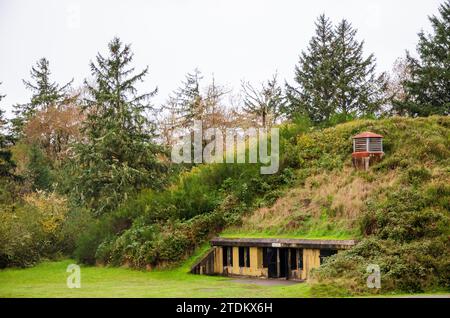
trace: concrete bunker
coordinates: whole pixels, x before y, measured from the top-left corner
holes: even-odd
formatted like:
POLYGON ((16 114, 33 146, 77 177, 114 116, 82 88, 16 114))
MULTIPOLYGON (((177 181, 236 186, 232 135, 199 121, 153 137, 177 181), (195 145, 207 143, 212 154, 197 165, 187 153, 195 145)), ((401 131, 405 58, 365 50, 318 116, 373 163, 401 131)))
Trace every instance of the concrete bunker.
POLYGON ((223 238, 219 237, 211 240, 212 247, 204 257, 192 267, 191 272, 198 274, 268 278, 302 280, 307 280, 311 269, 318 267, 323 262, 325 258, 337 253, 342 250, 350 248, 355 244, 355 240, 317 240, 295 239, 249 238, 223 238))

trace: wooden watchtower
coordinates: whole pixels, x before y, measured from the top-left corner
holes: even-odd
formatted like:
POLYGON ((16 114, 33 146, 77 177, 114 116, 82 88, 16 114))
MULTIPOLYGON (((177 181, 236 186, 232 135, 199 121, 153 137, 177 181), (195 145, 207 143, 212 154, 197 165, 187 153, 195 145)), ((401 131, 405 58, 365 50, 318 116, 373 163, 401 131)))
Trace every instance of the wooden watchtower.
POLYGON ((370 132, 364 132, 357 135, 353 136, 353 148, 352 159, 354 167, 360 169, 368 170, 371 163, 379 161, 384 154, 382 140, 384 136, 370 132))

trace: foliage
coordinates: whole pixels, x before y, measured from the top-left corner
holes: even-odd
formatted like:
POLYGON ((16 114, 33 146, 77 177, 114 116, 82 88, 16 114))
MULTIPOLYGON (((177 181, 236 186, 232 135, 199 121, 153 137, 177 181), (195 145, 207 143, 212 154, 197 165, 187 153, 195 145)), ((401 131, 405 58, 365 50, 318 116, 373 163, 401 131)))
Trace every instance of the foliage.
POLYGON ((249 210, 256 202, 255 198, 260 197, 271 200, 267 194, 275 190, 277 186, 287 182, 286 176, 275 176, 260 175, 258 165, 250 164, 212 164, 196 167, 180 176, 178 182, 164 191, 145 190, 122 205, 110 216, 101 220, 102 227, 110 230, 100 233, 93 227, 93 234, 86 233, 85 239, 81 241, 77 249, 78 259, 117 264, 125 263, 137 267, 141 267, 147 264, 156 265, 177 262, 187 257, 196 247, 225 226, 239 222, 241 215, 249 210))
POLYGON ((12 121, 13 127, 13 132, 16 139, 22 138, 22 130, 27 121, 35 115, 37 111, 46 110, 51 106, 57 106, 64 101, 68 99, 68 92, 73 81, 73 80, 61 86, 55 82, 51 82, 50 76, 51 72, 49 66, 49 62, 45 57, 40 59, 32 69, 30 73, 31 77, 31 81, 23 80, 25 87, 33 92, 30 103, 22 104, 18 104, 14 106, 15 110, 14 111, 15 117, 12 121))
POLYGON ((76 149, 75 159, 79 167, 75 172, 76 185, 74 189, 80 203, 94 209, 96 214, 101 214, 112 210, 132 193, 146 187, 160 187, 163 183, 161 176, 165 167, 156 157, 162 152, 152 139, 152 124, 147 118, 145 113, 150 107, 148 101, 158 90, 139 95, 136 88, 136 84, 141 81, 148 72, 148 68, 138 73, 134 74, 134 68, 130 66, 133 56, 129 45, 123 45, 119 38, 115 38, 108 44, 109 56, 105 57, 98 53, 96 61, 91 63, 91 71, 95 81, 94 87, 85 81, 90 97, 83 107, 85 118, 82 129, 85 139, 77 144, 76 149))
POLYGON ((29 156, 26 173, 26 177, 30 184, 32 190, 50 190, 52 181, 51 180, 50 163, 43 153, 39 146, 32 144, 29 148, 29 156))
MULTIPOLYGON (((65 222, 67 222, 67 217, 69 210, 66 199, 54 193, 48 193, 40 191, 26 195, 21 203, 11 207, 2 207, 0 211, 0 267, 11 266, 29 266, 43 258, 50 257, 54 257, 63 253, 66 242, 74 238, 66 236, 66 232, 62 231, 65 222)), ((82 228, 78 228, 77 231, 82 231, 82 228)))
POLYGON ((295 86, 287 85, 287 95, 288 103, 283 111, 291 118, 300 115, 307 115, 315 123, 327 123, 333 115, 340 114, 344 117, 351 116, 362 116, 376 113, 383 102, 386 82, 384 75, 375 77, 375 59, 373 55, 363 58, 363 42, 359 42, 355 39, 356 31, 344 18, 335 28, 325 15, 321 15, 317 20, 315 34, 310 41, 308 49, 301 54, 299 63, 295 68, 295 86))
POLYGON ((332 258, 316 272, 317 283, 312 290, 318 292, 330 285, 335 285, 350 294, 367 294, 373 292, 401 291, 406 292, 421 292, 449 286, 449 272, 450 260, 448 236, 450 232, 450 196, 448 162, 449 155, 448 134, 448 117, 432 117, 428 119, 418 120, 392 119, 384 121, 386 148, 386 158, 373 168, 378 176, 392 170, 397 177, 388 185, 379 188, 366 198, 366 204, 359 217, 360 230, 363 238, 357 246, 332 258), (366 268, 368 264, 378 264, 381 269, 382 290, 378 291, 369 290, 366 286, 366 268), (397 130, 389 130, 390 124, 394 124, 397 130), (409 138, 401 138, 403 134, 409 138))
POLYGON ((446 0, 439 8, 440 16, 433 16, 429 18, 433 29, 433 34, 425 34, 423 31, 419 33, 419 42, 417 47, 418 59, 407 54, 407 64, 410 75, 403 83, 407 95, 405 100, 394 102, 395 107, 401 111, 409 114, 412 116, 429 116, 435 114, 442 115, 446 115, 450 114, 450 29, 450 1, 446 0))
POLYGON ((80 126, 84 119, 76 102, 74 101, 60 105, 57 107, 52 105, 41 111, 38 111, 25 125, 23 129, 24 138, 21 141, 38 146, 44 150, 48 158, 58 166, 62 165, 62 160, 67 159, 72 153, 71 148, 72 144, 81 140, 80 126))

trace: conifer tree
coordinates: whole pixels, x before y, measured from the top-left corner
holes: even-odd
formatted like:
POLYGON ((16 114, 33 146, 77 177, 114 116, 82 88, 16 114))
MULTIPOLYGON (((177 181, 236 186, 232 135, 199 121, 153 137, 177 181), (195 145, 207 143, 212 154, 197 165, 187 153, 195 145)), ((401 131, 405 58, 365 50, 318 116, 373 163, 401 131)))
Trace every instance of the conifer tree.
POLYGON ((105 57, 99 53, 95 61, 90 63, 91 73, 96 84, 90 85, 86 79, 85 84, 89 92, 90 98, 86 99, 83 109, 86 117, 82 129, 85 135, 86 140, 78 144, 77 151, 77 161, 79 177, 76 187, 81 199, 98 213, 109 211, 114 208, 130 194, 144 187, 156 187, 160 184, 162 168, 157 159, 159 148, 153 141, 153 125, 145 114, 151 109, 149 99, 157 93, 157 89, 145 94, 138 94, 136 84, 142 81, 148 72, 148 67, 140 72, 135 72, 135 68, 131 66, 133 55, 130 49, 130 45, 124 45, 117 36, 108 45, 109 55, 105 57))
POLYGON ((373 55, 363 58, 363 48, 364 42, 358 42, 355 37, 356 32, 347 21, 343 19, 335 29, 329 19, 321 14, 316 23, 316 31, 309 44, 308 49, 301 54, 299 63, 295 69, 295 86, 286 85, 288 102, 284 112, 291 118, 302 115, 306 115, 315 123, 330 122, 332 117, 339 116, 359 116, 375 113, 383 102, 383 91, 386 85, 384 73, 380 77, 375 77, 375 60, 373 55))
POLYGON ((284 111, 289 118, 294 118, 298 116, 306 115, 314 122, 321 122, 329 119, 333 111, 334 83, 335 78, 333 70, 334 62, 333 48, 334 32, 332 23, 325 15, 321 15, 315 23, 316 27, 315 34, 311 39, 307 50, 301 53, 299 64, 295 68, 295 86, 286 85, 286 89, 288 104, 284 111))
POLYGON ((24 104, 13 105, 15 117, 12 121, 14 134, 17 140, 20 136, 23 127, 26 122, 39 111, 46 111, 51 105, 56 106, 68 97, 68 91, 74 79, 62 86, 56 83, 51 81, 50 74, 49 61, 44 57, 39 60, 32 68, 30 72, 31 79, 30 81, 22 80, 26 88, 32 91, 31 102, 24 104))
POLYGON ((225 110, 221 104, 221 100, 224 95, 228 93, 223 86, 216 84, 215 78, 213 76, 210 84, 206 88, 204 93, 201 97, 202 104, 201 109, 202 113, 200 116, 203 123, 203 129, 213 128, 224 125, 224 114, 225 110))
POLYGON ((203 78, 201 73, 197 68, 191 73, 186 74, 185 81, 182 82, 182 87, 175 91, 173 99, 174 102, 175 112, 178 118, 178 124, 182 127, 188 127, 192 126, 194 120, 200 120, 204 111, 204 102, 200 90, 200 82, 203 78))
MULTIPOLYGON (((4 95, 0 94, 0 103, 1 101, 5 96, 6 98, 6 95, 4 95)), ((3 82, 0 82, 0 86, 2 83, 3 82)))
POLYGON ((406 112, 412 116, 428 116, 433 114, 444 115, 450 115, 450 0, 446 0, 439 8, 440 16, 433 16, 429 18, 434 32, 426 35, 423 31, 419 33, 419 42, 417 46, 417 52, 420 58, 414 58, 407 52, 407 63, 410 74, 410 78, 404 82, 407 97, 405 101, 394 102, 396 108, 406 112))
MULTIPOLYGON (((4 110, 0 108, 0 177, 8 177, 13 175, 12 170, 14 169, 15 165, 12 159, 12 154, 9 148, 8 149, 9 139, 5 132, 5 128, 7 121, 4 117, 4 110)), ((0 94, 0 102, 6 95, 0 94)), ((0 81, 0 85, 2 84, 0 81)))
POLYGON ((363 51, 364 41, 360 42, 356 41, 356 31, 347 20, 343 19, 338 25, 335 30, 335 37, 333 43, 333 50, 335 58, 334 66, 334 70, 336 78, 333 83, 335 87, 335 93, 333 101, 334 105, 334 112, 345 117, 351 114, 356 116, 361 115, 372 114, 378 110, 383 101, 382 92, 385 88, 386 83, 383 74, 377 78, 375 74, 375 67, 376 67, 374 55, 370 54, 367 58, 364 58, 363 51))
POLYGON ((30 73, 32 81, 23 80, 25 87, 33 92, 30 103, 25 110, 32 113, 37 110, 44 110, 50 106, 58 103, 67 97, 68 90, 73 82, 73 79, 61 87, 56 82, 52 82, 50 78, 51 73, 49 66, 49 61, 44 57, 39 60, 35 66, 33 66, 30 73))
POLYGON ((220 104, 221 98, 226 92, 222 86, 216 84, 213 76, 211 83, 202 89, 200 84, 203 77, 199 70, 195 68, 194 72, 186 74, 185 80, 182 82, 182 86, 175 91, 173 95, 169 97, 169 101, 166 103, 165 107, 176 116, 176 126, 189 129, 193 126, 195 120, 201 121, 203 130, 213 127, 223 122, 223 110, 220 104))

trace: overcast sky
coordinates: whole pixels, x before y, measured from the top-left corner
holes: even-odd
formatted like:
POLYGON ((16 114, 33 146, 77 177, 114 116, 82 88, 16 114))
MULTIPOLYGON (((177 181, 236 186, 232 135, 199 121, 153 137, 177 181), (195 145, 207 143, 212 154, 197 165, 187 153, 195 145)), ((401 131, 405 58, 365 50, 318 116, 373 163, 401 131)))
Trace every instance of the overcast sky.
POLYGON ((230 88, 239 89, 241 80, 245 79, 256 83, 268 78, 277 70, 282 80, 292 81, 294 67, 298 60, 299 53, 305 49, 314 31, 314 20, 323 12, 335 22, 343 18, 349 20, 358 30, 357 38, 365 40, 365 54, 375 53, 379 72, 390 70, 395 59, 404 55, 405 49, 414 51, 417 41, 417 34, 421 29, 430 30, 430 25, 427 16, 437 13, 438 6, 443 0, 226 0, 178 0, 116 1, 0 0, 0 83, 0 93, 8 95, 0 103, 1 108, 7 110, 10 116, 11 104, 28 102, 31 94, 23 86, 22 79, 29 79, 30 68, 40 57, 48 57, 53 79, 61 83, 74 79, 74 86, 80 86, 84 78, 90 77, 88 64, 98 51, 105 52, 107 43, 117 34, 125 43, 131 43, 138 69, 149 66, 150 72, 143 87, 149 91, 158 85, 159 95, 153 99, 154 105, 164 102, 170 92, 178 87, 185 74, 197 67, 206 75, 214 74, 217 82, 226 85, 230 88))

